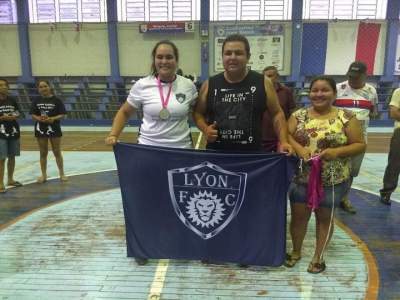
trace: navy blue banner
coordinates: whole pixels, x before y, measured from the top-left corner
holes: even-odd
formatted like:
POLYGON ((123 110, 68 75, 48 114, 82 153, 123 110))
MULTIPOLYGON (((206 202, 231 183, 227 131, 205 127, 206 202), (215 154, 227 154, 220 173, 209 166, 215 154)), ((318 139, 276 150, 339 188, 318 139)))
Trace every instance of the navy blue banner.
POLYGON ((254 265, 280 266, 285 259, 286 238, 286 195, 290 177, 293 170, 293 160, 282 154, 268 154, 222 153, 206 151, 164 148, 133 144, 117 144, 114 149, 118 170, 125 216, 127 247, 128 256, 150 258, 193 259, 204 259, 220 262, 231 262, 254 265))

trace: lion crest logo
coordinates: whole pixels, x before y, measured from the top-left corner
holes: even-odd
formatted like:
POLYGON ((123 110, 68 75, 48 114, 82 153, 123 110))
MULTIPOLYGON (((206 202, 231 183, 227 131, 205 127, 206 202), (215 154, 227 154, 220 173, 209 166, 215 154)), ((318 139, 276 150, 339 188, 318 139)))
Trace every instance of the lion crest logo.
POLYGON ((221 222, 224 215, 223 211, 225 210, 223 206, 224 206, 221 200, 217 195, 213 195, 211 192, 209 193, 206 191, 202 192, 200 191, 197 195, 195 192, 188 202, 187 209, 187 213, 192 222, 203 227, 207 227, 214 226, 221 222))
POLYGON ((203 239, 208 239, 213 237, 219 233, 237 216, 243 201, 246 187, 247 173, 235 172, 229 171, 209 162, 204 162, 195 166, 169 170, 168 173, 169 189, 172 202, 175 212, 183 224, 203 239))

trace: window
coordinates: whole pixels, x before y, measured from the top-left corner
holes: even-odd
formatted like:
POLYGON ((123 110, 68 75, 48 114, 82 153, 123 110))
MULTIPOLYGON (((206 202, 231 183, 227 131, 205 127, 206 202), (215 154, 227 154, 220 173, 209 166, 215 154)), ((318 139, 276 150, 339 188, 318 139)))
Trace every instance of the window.
POLYGON ((200 20, 200 0, 118 0, 118 20, 123 22, 132 21, 185 21, 200 20))
POLYGON ((291 4, 293 0, 232 0, 210 0, 210 20, 213 21, 238 20, 291 20, 291 4))
POLYGON ((0 24, 13 24, 17 23, 17 13, 15 0, 0 0, 0 24))
POLYGON ((304 0, 303 5, 303 18, 306 19, 375 19, 386 19, 387 0, 304 0))
POLYGON ((29 0, 30 23, 44 23, 67 22, 107 22, 106 4, 106 0, 29 0))

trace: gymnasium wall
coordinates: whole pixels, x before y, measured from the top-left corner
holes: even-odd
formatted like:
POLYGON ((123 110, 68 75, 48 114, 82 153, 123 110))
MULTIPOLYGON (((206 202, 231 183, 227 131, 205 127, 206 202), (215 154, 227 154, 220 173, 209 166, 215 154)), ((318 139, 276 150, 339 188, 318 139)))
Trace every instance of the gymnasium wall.
POLYGON ((15 76, 20 76, 22 72, 21 71, 20 56, 19 45, 18 30, 17 25, 1 25, 0 28, 0 77, 15 76))
POLYGON ((93 24, 85 23, 78 29, 75 24, 63 24, 58 23, 56 26, 48 24, 33 24, 29 26, 30 46, 31 50, 32 70, 33 76, 108 76, 110 73, 110 65, 107 24, 93 24))
POLYGON ((139 23, 118 24, 118 31, 119 63, 121 76, 142 76, 150 73, 151 61, 151 52, 155 44, 159 41, 165 39, 170 39, 175 43, 179 51, 179 65, 183 70, 185 74, 194 74, 199 75, 201 71, 200 50, 200 40, 198 30, 193 33, 169 34, 154 33, 150 34, 144 34, 139 32, 139 23))
MULTIPOLYGON (((107 24, 97 24, 85 23, 78 29, 75 24, 46 24, 29 24, 30 48, 33 76, 110 76, 110 63, 107 24)), ((201 40, 209 40, 209 75, 214 74, 214 50, 219 53, 222 49, 214 49, 214 43, 213 28, 221 23, 210 23, 208 38, 200 37, 197 22, 194 33, 164 34, 147 34, 139 33, 138 23, 120 23, 117 27, 118 36, 119 64, 121 76, 142 76, 149 73, 151 62, 151 51, 155 43, 162 39, 170 39, 176 43, 180 52, 180 66, 186 74, 192 74, 201 75, 201 40)), ((349 64, 357 58, 356 54, 359 41, 363 39, 364 45, 368 45, 368 32, 364 32, 364 38, 360 38, 360 21, 341 21, 339 22, 311 22, 303 24, 301 74, 307 76, 319 74, 341 75, 345 73, 349 64)), ((21 70, 17 25, 0 25, 0 56, 7 59, 0 60, 0 75, 8 77, 21 76, 21 70)), ((383 75, 387 26, 385 21, 372 23, 380 29, 375 34, 376 43, 371 46, 376 48, 371 63, 373 75, 383 75)), ((291 75, 292 26, 291 22, 280 22, 284 27, 284 54, 282 75, 291 75)), ((225 25, 238 23, 223 23, 225 25)))

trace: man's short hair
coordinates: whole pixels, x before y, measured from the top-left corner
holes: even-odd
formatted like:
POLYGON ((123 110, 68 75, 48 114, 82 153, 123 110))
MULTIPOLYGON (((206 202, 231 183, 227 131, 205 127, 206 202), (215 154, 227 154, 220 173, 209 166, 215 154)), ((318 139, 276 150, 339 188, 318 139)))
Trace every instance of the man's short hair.
POLYGON ((234 34, 227 36, 223 43, 222 48, 222 54, 223 56, 225 44, 228 42, 240 42, 244 43, 246 52, 248 59, 250 56, 250 46, 247 38, 244 36, 240 34, 234 34))
POLYGON ((347 76, 352 77, 362 75, 366 75, 367 73, 367 67, 365 63, 361 61, 353 61, 355 62, 351 63, 347 72, 347 76))

